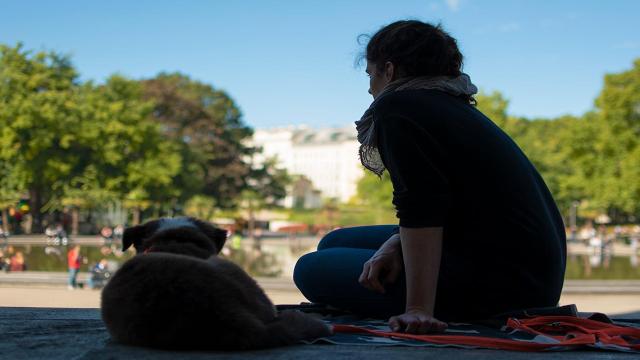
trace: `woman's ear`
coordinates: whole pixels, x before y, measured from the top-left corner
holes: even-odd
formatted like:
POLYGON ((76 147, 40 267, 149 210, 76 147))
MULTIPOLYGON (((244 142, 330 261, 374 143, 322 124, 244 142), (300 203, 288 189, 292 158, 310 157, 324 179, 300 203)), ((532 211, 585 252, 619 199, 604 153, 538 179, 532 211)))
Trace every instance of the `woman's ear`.
POLYGON ((384 66, 384 78, 385 78, 387 82, 392 82, 390 81, 396 80, 395 77, 396 73, 394 64, 389 61, 387 61, 384 66))

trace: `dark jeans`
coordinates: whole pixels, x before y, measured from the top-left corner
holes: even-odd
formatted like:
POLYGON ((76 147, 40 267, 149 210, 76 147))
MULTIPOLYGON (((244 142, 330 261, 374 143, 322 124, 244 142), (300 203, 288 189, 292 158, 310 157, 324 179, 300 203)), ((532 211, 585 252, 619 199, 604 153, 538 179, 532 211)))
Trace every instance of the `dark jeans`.
MULTIPOLYGON (((377 225, 338 229, 327 234, 318 244, 318 251, 304 255, 298 260, 294 272, 294 281, 304 296, 312 302, 327 304, 360 315, 384 319, 404 312, 406 296, 405 273, 401 274, 395 283, 385 286, 386 293, 382 294, 366 289, 359 284, 358 279, 363 269, 363 265, 392 234, 397 232, 398 227, 394 225, 377 225)), ((509 271, 490 272, 495 266, 483 260, 486 255, 481 254, 471 259, 448 254, 443 251, 436 297, 435 316, 442 321, 468 321, 476 319, 486 319, 497 314, 524 309, 556 306, 560 293, 531 274, 537 274, 533 268, 531 272, 514 273, 509 271)), ((510 256, 504 255, 504 261, 499 265, 508 268, 510 262, 519 262, 521 254, 515 254, 510 256)))
POLYGON ((312 302, 323 303, 361 315, 379 318, 387 318, 404 312, 406 295, 404 274, 393 284, 388 284, 385 288, 387 293, 383 294, 366 289, 359 284, 358 279, 362 271, 364 264, 391 235, 397 233, 398 225, 375 225, 346 228, 335 230, 327 234, 320 242, 316 252, 306 254, 299 259, 294 269, 294 281, 304 296, 312 302))
POLYGON ((78 287, 77 286, 77 278, 79 271, 79 269, 77 269, 69 268, 68 285, 74 288, 78 287))

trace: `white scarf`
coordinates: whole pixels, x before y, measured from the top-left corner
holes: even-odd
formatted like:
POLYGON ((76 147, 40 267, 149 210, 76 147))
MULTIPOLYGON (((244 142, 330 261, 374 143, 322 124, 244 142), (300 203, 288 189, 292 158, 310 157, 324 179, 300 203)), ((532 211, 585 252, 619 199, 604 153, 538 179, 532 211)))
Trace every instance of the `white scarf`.
POLYGON ((361 145, 359 151, 360 160, 363 166, 379 176, 384 172, 385 168, 377 148, 375 124, 373 114, 373 110, 378 101, 388 94, 396 91, 429 89, 438 90, 456 96, 466 95, 471 96, 477 93, 477 87, 471 82, 470 77, 463 73, 459 76, 454 78, 443 76, 435 77, 423 76, 425 77, 402 78, 389 83, 375 99, 359 120, 355 122, 358 134, 357 137, 361 145))

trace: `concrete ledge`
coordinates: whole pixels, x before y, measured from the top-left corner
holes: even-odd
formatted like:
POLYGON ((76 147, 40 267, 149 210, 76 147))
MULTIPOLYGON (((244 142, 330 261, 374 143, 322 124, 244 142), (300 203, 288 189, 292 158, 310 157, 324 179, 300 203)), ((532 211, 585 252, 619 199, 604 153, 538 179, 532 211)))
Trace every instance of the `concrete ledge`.
POLYGON ((563 293, 580 293, 589 294, 591 293, 596 294, 600 293, 615 294, 640 294, 640 280, 568 280, 564 282, 563 293))
MULTIPOLYGON (((68 274, 64 272, 28 271, 24 271, 22 272, 14 272, 0 273, 0 284, 5 285, 54 285, 67 286, 68 274)), ((80 272, 78 275, 77 280, 81 282, 87 282, 89 277, 89 272, 80 272)))
MULTIPOLYGON (((30 271, 23 272, 0 272, 0 285, 19 285, 23 286, 40 285, 67 286, 68 274, 64 272, 30 271)), ((259 277, 255 279, 264 287, 271 290, 282 291, 297 290, 291 278, 279 277, 259 277)), ((87 282, 90 275, 88 272, 79 272, 77 280, 81 282, 87 282)))
MULTIPOLYGON (((563 293, 570 294, 640 294, 640 280, 565 280, 563 293)), ((4 273, 0 272, 0 285, 55 285, 66 286, 68 273, 62 272, 27 271, 25 272, 16 272, 4 273)), ((274 278, 261 277, 256 279, 265 289, 286 291, 296 289, 292 279, 284 277, 274 278)), ((82 272, 78 274, 78 280, 82 282, 86 282, 90 273, 82 272)))

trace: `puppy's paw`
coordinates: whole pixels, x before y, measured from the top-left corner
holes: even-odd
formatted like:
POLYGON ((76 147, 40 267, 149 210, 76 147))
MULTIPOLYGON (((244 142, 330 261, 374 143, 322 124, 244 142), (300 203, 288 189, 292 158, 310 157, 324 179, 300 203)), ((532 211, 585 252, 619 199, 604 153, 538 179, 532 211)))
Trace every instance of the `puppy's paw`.
POLYGON ((285 310, 279 313, 278 318, 292 328, 296 333, 300 334, 301 340, 309 340, 332 335, 333 331, 331 326, 318 319, 317 319, 312 316, 296 310, 285 310))

